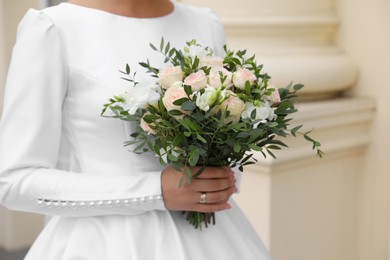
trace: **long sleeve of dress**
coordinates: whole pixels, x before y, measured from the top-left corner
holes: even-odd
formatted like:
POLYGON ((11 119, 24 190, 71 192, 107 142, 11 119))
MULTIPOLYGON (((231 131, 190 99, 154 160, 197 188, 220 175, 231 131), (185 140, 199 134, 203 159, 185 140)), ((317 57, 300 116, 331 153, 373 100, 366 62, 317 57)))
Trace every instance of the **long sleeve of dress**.
POLYGON ((3 114, 0 124, 0 202, 10 209, 26 211, 50 215, 73 216, 93 216, 117 214, 124 215, 133 215, 152 210, 166 210, 161 194, 161 171, 152 171, 134 175, 118 175, 112 176, 87 173, 79 173, 55 169, 58 158, 61 136, 64 98, 67 94, 67 70, 65 53, 61 36, 49 18, 35 10, 30 10, 20 24, 18 29, 17 42, 15 46, 7 80, 3 114))

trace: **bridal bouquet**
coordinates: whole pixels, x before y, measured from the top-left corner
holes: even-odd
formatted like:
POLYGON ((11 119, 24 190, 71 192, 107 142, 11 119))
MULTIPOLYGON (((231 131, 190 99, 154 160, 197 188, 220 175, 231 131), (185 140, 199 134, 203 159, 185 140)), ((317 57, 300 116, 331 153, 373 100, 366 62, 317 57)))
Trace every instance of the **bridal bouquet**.
MULTIPOLYGON (((232 51, 225 48, 225 57, 219 57, 214 54, 212 49, 200 45, 194 40, 187 42, 183 49, 171 48, 170 44, 162 39, 159 48, 150 43, 152 49, 164 55, 166 66, 159 68, 153 67, 149 61, 139 63, 154 79, 153 83, 137 82, 129 66, 122 72, 131 85, 129 91, 112 97, 104 107, 101 115, 106 115, 108 109, 111 117, 134 122, 136 127, 126 145, 131 145, 133 151, 139 153, 151 151, 158 156, 162 165, 170 164, 183 174, 179 186, 200 175, 206 166, 226 166, 237 167, 242 172, 245 165, 254 163, 253 151, 258 151, 265 156, 269 155, 276 158, 273 152, 287 146, 278 137, 300 134, 311 143, 318 156, 322 156, 319 142, 311 138, 308 132, 299 132, 302 125, 290 128, 291 114, 297 112, 295 105, 296 92, 303 88, 301 84, 291 84, 286 87, 277 89, 270 83, 270 76, 262 72, 262 66, 256 63, 255 56, 247 57, 245 51, 232 51), (201 166, 199 171, 194 176, 190 167, 201 166)), ((215 213, 186 212, 187 220, 197 228, 201 228, 203 223, 207 227, 211 222, 215 223, 215 213)))

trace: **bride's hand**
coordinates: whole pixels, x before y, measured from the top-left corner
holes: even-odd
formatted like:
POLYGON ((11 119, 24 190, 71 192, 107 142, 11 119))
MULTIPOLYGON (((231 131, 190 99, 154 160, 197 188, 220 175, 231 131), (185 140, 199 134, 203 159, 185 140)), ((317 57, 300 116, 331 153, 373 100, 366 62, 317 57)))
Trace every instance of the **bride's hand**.
MULTIPOLYGON (((231 208, 232 207, 228 204, 228 200, 232 194, 236 191, 234 174, 230 167, 206 167, 200 176, 196 178, 192 178, 190 184, 187 184, 184 180, 182 187, 178 187, 179 182, 183 175, 171 166, 168 166, 162 173, 162 189, 165 205, 169 210, 184 211, 211 212, 219 211, 231 208), (201 196, 204 192, 206 197, 205 203, 201 203, 201 196)), ((195 174, 199 168, 195 167, 191 171, 195 174)))

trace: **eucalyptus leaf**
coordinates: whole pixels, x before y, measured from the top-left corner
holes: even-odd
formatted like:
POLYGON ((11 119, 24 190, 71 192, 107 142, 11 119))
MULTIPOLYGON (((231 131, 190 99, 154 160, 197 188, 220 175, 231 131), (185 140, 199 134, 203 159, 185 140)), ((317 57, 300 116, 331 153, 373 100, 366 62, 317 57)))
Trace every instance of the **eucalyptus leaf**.
POLYGON ((190 101, 189 102, 187 98, 187 102, 186 100, 181 106, 182 109, 186 111, 192 111, 196 108, 196 104, 194 102, 190 101))
POLYGON ((181 98, 176 100, 172 103, 177 106, 181 106, 183 103, 188 102, 189 99, 187 98, 181 98))

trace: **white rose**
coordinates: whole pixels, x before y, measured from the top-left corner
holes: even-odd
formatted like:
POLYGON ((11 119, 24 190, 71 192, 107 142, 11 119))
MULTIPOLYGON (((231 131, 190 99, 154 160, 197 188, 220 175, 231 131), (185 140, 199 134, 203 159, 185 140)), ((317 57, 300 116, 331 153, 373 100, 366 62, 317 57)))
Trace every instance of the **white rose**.
POLYGON ((209 74, 208 81, 209 85, 216 88, 219 88, 223 85, 228 88, 232 86, 232 73, 226 69, 222 67, 215 67, 211 69, 209 74), (221 80, 221 76, 220 73, 222 73, 224 77, 226 77, 222 84, 221 80))
POLYGON ((197 96, 196 103, 197 107, 198 107, 202 110, 207 112, 210 108, 216 101, 218 96, 218 90, 212 87, 206 87, 203 94, 202 94, 199 92, 197 92, 197 96))
POLYGON ((256 77, 253 72, 245 68, 241 68, 234 72, 233 75, 233 82, 234 86, 240 89, 244 90, 246 82, 249 81, 249 83, 251 86, 253 85, 255 80, 256 80, 256 77))
POLYGON ((256 106, 252 103, 248 102, 245 107, 244 111, 242 113, 241 117, 244 119, 252 119, 251 115, 253 111, 256 111, 256 114, 254 120, 260 120, 260 121, 254 124, 253 128, 257 128, 257 126, 261 123, 265 123, 265 122, 274 120, 276 116, 268 101, 264 100, 264 102, 256 102, 256 106))
POLYGON ((185 78, 184 80, 184 84, 190 86, 193 92, 197 91, 205 87, 207 78, 205 72, 202 70, 197 71, 199 72, 192 73, 185 78))
POLYGON ((167 89, 172 86, 175 82, 182 81, 183 79, 182 71, 180 67, 181 66, 169 66, 160 70, 158 74, 159 79, 158 82, 162 88, 167 89))
POLYGON ((151 105, 155 105, 158 101, 160 99, 160 95, 157 91, 155 85, 144 85, 140 83, 135 86, 136 87, 131 88, 131 92, 127 92, 122 96, 124 99, 124 106, 130 115, 134 115, 138 109, 142 108, 146 108, 148 104, 151 105))
POLYGON ((184 49, 183 55, 186 57, 190 57, 194 58, 195 56, 199 58, 201 58, 207 55, 207 50, 203 47, 199 45, 189 45, 191 46, 186 46, 184 49))

